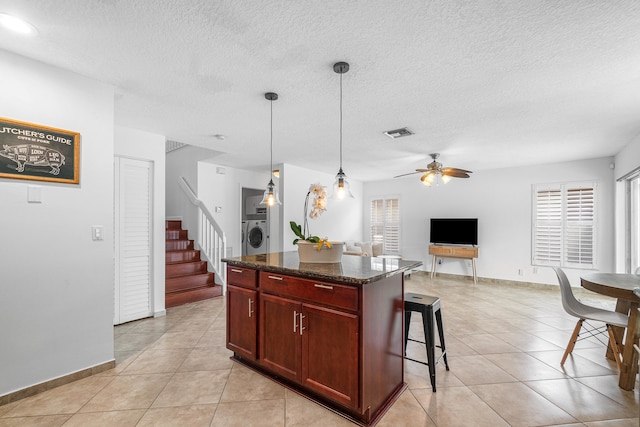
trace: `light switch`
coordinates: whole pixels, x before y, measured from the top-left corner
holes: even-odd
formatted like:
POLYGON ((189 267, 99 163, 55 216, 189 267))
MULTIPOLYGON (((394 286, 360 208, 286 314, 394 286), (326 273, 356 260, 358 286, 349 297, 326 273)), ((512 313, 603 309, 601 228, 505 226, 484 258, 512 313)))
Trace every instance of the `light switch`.
POLYGON ((92 239, 95 241, 99 241, 103 240, 103 226, 99 225, 97 226, 92 226, 92 239))
POLYGON ((42 203, 42 187, 38 186, 30 186, 32 185, 28 186, 28 203, 42 203))

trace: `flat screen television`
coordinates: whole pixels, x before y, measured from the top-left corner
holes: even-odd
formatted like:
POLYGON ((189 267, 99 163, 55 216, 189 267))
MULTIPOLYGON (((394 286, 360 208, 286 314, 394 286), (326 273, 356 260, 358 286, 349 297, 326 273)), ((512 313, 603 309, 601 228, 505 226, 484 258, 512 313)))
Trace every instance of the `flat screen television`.
POLYGON ((430 242, 434 244, 446 244, 477 245, 478 238, 477 231, 478 218, 430 218, 430 242))

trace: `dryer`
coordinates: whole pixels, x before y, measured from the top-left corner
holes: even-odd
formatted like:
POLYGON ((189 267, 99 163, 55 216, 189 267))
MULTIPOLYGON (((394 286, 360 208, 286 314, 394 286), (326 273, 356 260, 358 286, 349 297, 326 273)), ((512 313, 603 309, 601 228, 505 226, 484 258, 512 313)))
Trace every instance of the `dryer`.
POLYGON ((250 255, 263 254, 267 253, 267 222, 264 220, 247 220, 246 223, 245 243, 246 251, 245 250, 246 255, 250 255))

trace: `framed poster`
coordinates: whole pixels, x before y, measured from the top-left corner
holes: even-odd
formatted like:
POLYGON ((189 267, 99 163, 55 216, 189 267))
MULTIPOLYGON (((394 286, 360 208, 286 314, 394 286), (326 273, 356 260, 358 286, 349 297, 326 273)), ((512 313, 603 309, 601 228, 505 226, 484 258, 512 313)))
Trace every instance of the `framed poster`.
POLYGON ((0 117, 0 178, 20 179, 75 184, 79 184, 79 163, 80 155, 79 151, 80 133, 0 117))

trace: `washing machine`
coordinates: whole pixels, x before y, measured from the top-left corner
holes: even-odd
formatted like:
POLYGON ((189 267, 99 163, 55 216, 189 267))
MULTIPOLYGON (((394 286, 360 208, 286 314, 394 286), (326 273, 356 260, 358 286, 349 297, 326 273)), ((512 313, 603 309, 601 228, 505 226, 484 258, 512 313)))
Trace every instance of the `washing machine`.
POLYGON ((267 222, 264 220, 246 220, 246 226, 245 239, 246 255, 266 254, 267 250, 267 222))

